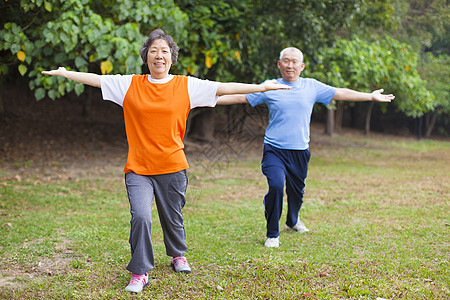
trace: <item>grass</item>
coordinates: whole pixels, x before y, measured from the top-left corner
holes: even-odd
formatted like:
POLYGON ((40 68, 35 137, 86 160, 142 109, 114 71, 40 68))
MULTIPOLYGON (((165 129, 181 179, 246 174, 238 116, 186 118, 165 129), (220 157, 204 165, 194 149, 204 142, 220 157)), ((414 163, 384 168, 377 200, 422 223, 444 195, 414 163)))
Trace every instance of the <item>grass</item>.
MULTIPOLYGON (((302 235, 285 231, 280 234, 281 246, 277 249, 264 248, 265 224, 262 200, 267 188, 259 167, 260 153, 247 155, 241 160, 231 160, 214 165, 191 162, 189 173, 188 203, 183 211, 189 249, 187 257, 194 272, 189 275, 175 274, 170 268, 156 211, 152 235, 156 264, 150 275, 150 286, 139 295, 131 295, 123 291, 130 277, 125 268, 129 258, 128 236, 130 214, 121 173, 102 174, 88 178, 44 181, 31 173, 18 179, 6 170, 0 174, 0 299, 313 299, 450 299, 449 256, 449 238, 450 142, 421 141, 387 138, 370 139, 352 136, 332 137, 332 144, 313 143, 306 192, 301 217, 311 231, 302 235)), ((284 228, 284 215, 280 221, 280 228, 284 228)), ((27 161, 25 168, 33 164, 27 161)))

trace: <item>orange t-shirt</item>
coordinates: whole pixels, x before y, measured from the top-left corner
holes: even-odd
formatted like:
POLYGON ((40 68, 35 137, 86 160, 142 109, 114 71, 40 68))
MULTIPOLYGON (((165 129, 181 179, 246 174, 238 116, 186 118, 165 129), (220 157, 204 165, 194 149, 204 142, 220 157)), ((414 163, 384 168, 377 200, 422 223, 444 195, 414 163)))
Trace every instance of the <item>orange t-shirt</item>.
POLYGON ((183 150, 184 146, 182 141, 185 133, 186 122, 190 109, 202 106, 215 106, 217 99, 216 93, 219 83, 187 76, 171 75, 167 78, 160 80, 153 79, 148 75, 101 75, 101 87, 103 99, 112 101, 123 107, 125 124, 129 148, 127 162, 124 169, 124 173, 133 172, 140 175, 155 175, 172 173, 188 168, 188 164, 183 150))
POLYGON ((149 82, 146 75, 135 75, 125 96, 123 104, 125 124, 129 148, 127 162, 124 170, 125 174, 131 171, 141 175, 152 175, 176 172, 188 168, 188 164, 183 150, 184 146, 182 141, 185 134, 186 122, 190 109, 190 104, 187 86, 187 76, 176 76, 166 84, 156 84, 149 82))

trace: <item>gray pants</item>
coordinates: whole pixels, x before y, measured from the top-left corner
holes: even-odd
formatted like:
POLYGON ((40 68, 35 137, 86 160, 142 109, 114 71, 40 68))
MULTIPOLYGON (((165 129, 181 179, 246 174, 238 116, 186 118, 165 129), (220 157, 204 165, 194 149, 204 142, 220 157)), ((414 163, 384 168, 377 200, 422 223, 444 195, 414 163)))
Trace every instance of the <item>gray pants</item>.
POLYGON ((126 269, 135 274, 144 274, 154 268, 154 259, 151 239, 152 213, 152 205, 153 199, 155 199, 163 233, 166 250, 166 254, 171 257, 184 256, 187 250, 187 246, 185 240, 185 231, 183 221, 183 216, 181 211, 186 202, 185 194, 187 186, 187 182, 186 169, 175 173, 158 175, 138 175, 132 172, 125 174, 125 182, 130 203, 131 221, 131 226, 129 242, 131 247, 131 259, 126 269))

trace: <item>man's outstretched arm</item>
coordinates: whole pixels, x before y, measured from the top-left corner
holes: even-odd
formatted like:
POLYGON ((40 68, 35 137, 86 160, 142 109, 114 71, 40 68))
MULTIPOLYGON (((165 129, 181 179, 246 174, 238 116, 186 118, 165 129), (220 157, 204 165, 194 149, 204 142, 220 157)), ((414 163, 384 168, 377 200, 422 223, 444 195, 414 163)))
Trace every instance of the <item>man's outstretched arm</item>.
POLYGON ((89 85, 100 88, 101 84, 100 79, 101 79, 101 75, 96 74, 92 73, 87 73, 71 71, 66 70, 64 67, 60 67, 56 70, 47 71, 43 71, 40 73, 47 75, 58 76, 70 79, 76 81, 80 83, 89 85))
POLYGON ((367 101, 386 102, 390 102, 396 97, 392 94, 382 94, 383 89, 376 90, 371 93, 367 93, 355 91, 347 88, 338 88, 334 96, 333 95, 333 100, 354 101, 367 101))

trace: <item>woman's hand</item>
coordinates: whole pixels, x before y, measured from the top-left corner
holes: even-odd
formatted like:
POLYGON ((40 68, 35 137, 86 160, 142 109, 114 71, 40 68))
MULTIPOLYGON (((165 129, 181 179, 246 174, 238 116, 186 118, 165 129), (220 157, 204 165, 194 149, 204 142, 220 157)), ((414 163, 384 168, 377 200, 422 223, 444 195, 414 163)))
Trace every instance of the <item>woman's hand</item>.
POLYGON ((60 67, 56 70, 44 71, 40 72, 45 75, 49 75, 56 76, 67 77, 64 75, 68 73, 67 72, 66 68, 62 67, 60 67))
POLYGON ((101 86, 101 75, 96 74, 92 73, 87 73, 71 71, 66 70, 66 68, 62 67, 60 67, 56 70, 44 71, 40 72, 45 75, 59 76, 73 80, 83 84, 85 84, 100 88, 101 86))
POLYGON ((265 88, 265 91, 268 91, 282 89, 292 89, 292 87, 284 84, 275 83, 277 82, 274 80, 270 80, 261 85, 265 88))

